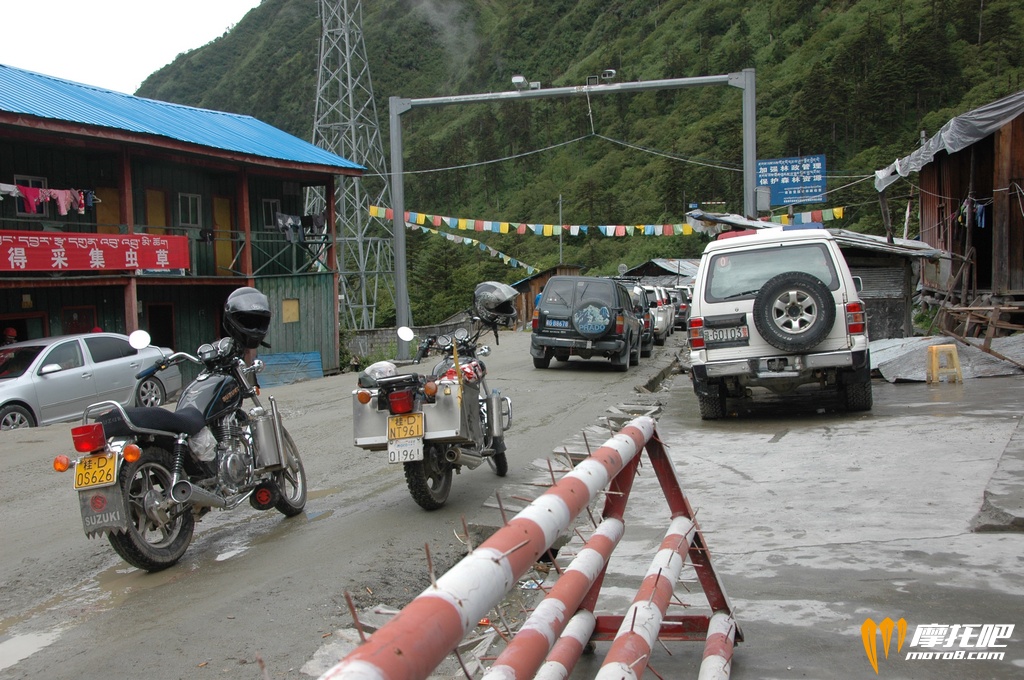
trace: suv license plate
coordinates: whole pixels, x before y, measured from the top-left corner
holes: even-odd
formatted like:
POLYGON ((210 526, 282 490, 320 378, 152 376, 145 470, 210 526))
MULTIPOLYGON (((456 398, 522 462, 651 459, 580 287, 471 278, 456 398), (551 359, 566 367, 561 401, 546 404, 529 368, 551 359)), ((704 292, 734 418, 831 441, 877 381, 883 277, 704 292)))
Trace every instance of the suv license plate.
POLYGON ((553 328, 569 328, 569 321, 565 319, 550 319, 550 318, 546 320, 546 326, 553 328))
POLYGON ((704 328, 704 339, 706 344, 735 343, 747 344, 749 340, 749 330, 747 325, 742 326, 719 328, 704 328))

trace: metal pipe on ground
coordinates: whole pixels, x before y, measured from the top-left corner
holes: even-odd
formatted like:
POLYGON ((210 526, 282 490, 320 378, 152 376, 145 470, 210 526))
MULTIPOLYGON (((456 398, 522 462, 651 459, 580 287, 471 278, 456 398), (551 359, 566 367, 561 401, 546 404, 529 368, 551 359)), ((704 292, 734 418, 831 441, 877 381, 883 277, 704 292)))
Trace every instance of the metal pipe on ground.
POLYGON ((722 612, 716 612, 712 617, 709 624, 702 662, 699 671, 698 680, 729 680, 731 673, 731 663, 734 647, 736 628, 735 622, 730 615, 722 612))
POLYGON ((686 517, 674 518, 641 586, 624 618, 617 634, 595 680, 628 680, 642 677, 654 643, 658 637, 667 608, 696 533, 694 521, 686 517))
MULTIPOLYGON (((570 616, 578 610, 585 597, 604 571, 612 552, 623 536, 624 524, 620 519, 610 518, 603 521, 592 536, 562 573, 551 590, 537 606, 481 680, 503 680, 507 678, 532 678, 542 665, 557 639, 564 631, 570 616)), ((593 616, 591 616, 591 633, 593 629, 593 616)))

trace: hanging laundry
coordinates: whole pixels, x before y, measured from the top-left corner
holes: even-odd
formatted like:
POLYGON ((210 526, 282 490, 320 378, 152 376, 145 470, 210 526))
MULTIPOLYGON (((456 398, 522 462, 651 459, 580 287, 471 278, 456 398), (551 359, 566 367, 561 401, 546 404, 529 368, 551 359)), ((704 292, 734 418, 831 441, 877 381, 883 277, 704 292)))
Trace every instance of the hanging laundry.
POLYGON ((37 214, 37 206, 40 201, 40 197, 41 189, 17 185, 17 188, 23 199, 24 212, 33 214, 37 214))
POLYGON ((57 206, 57 212, 61 215, 67 215, 73 200, 71 190, 49 189, 49 197, 54 200, 57 206))
POLYGON ((277 229, 285 234, 286 239, 290 244, 299 241, 302 237, 302 216, 288 215, 280 213, 275 213, 275 220, 277 229))
POLYGON ((985 206, 981 204, 976 204, 975 209, 975 223, 978 228, 983 229, 986 227, 985 218, 985 206))
POLYGON ((20 197, 21 195, 16 185, 0 183, 0 201, 2 201, 5 194, 6 195, 16 197, 20 197))

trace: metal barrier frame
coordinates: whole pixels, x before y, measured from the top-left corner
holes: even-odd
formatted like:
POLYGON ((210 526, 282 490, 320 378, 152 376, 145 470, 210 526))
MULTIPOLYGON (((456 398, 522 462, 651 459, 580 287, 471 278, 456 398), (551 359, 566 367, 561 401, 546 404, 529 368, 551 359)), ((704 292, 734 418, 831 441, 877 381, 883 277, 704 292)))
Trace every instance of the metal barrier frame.
POLYGON ((602 522, 484 676, 485 680, 566 678, 589 642, 612 641, 598 679, 641 678, 647 665, 653 641, 706 641, 699 678, 729 678, 733 645, 744 638, 733 618, 733 609, 715 571, 702 534, 650 416, 635 418, 407 605, 402 611, 322 676, 320 680, 425 680, 472 629, 518 582, 597 495, 607 488, 602 522), (594 615, 609 558, 624 533, 623 517, 644 448, 658 478, 671 512, 671 525, 626 615, 594 615), (665 615, 686 558, 692 563, 713 614, 665 615))

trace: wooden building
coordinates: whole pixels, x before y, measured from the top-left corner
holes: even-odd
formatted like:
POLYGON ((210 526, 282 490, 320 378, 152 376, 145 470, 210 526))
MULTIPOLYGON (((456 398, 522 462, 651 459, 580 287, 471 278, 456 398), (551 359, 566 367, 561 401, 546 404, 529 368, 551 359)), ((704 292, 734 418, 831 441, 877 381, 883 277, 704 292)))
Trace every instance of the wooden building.
MULTIPOLYGON (((935 248, 950 253, 952 257, 924 264, 921 279, 925 294, 945 307, 995 311, 999 308, 1018 316, 1024 297, 1024 115, 1024 90, 953 118, 912 153, 876 173, 875 186, 884 199, 890 185, 917 172, 920 202, 920 239, 935 248)), ((913 184, 907 184, 907 191, 918 193, 913 184)))
POLYGON ((125 334, 140 327, 150 332, 155 343, 190 352, 222 335, 221 314, 225 298, 239 286, 254 286, 269 296, 275 313, 267 340, 273 347, 260 353, 319 353, 324 371, 338 370, 338 310, 333 207, 336 180, 361 176, 362 167, 251 117, 149 100, 0 65, 0 304, 0 326, 16 328, 21 339, 86 331, 96 327, 125 334), (318 188, 327 199, 324 213, 304 216, 305 189, 318 188))

